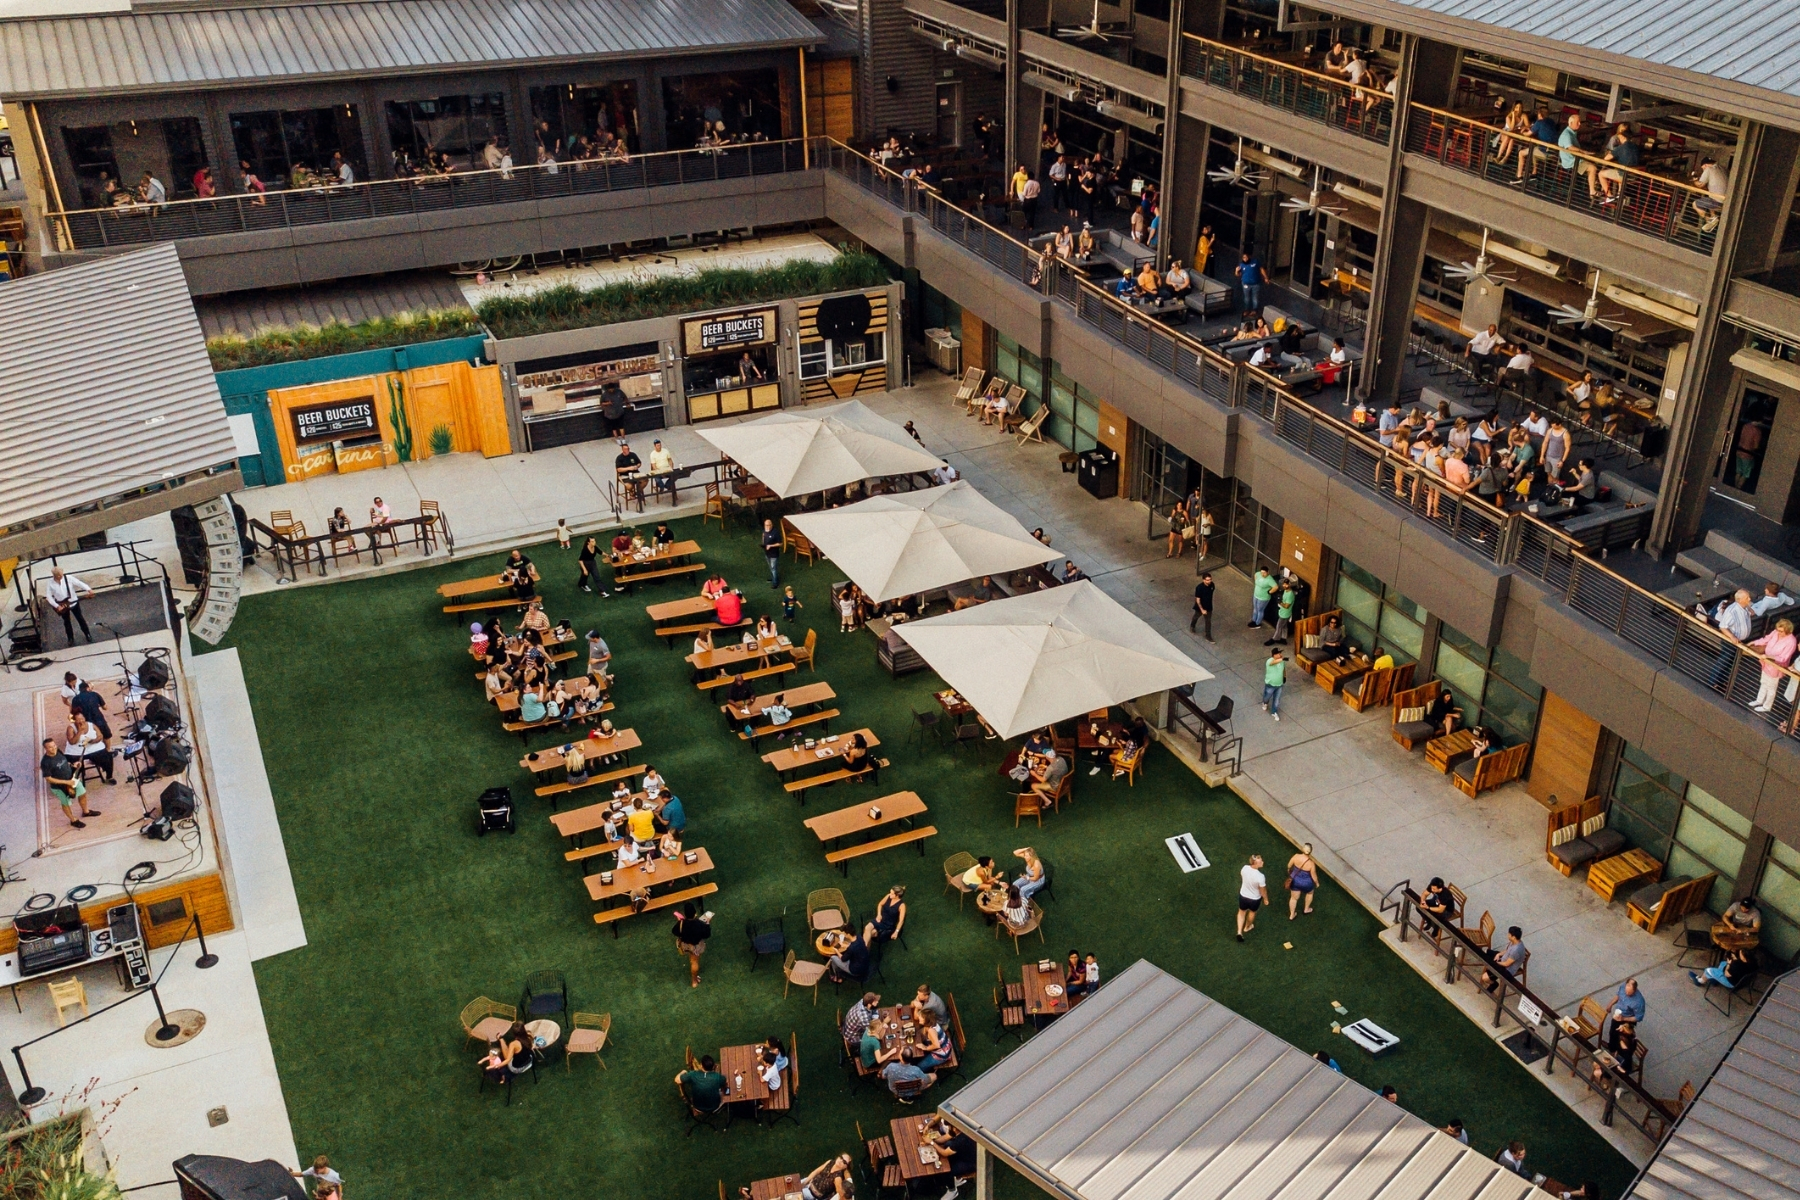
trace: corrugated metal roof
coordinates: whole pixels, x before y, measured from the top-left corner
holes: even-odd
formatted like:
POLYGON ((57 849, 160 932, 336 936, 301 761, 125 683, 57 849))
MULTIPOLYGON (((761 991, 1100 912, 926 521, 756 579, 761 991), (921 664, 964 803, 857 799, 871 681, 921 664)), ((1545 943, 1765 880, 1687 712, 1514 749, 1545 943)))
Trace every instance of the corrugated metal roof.
POLYGON ((1787 1200, 1800 1197, 1800 978, 1792 973, 1778 982, 1627 1196, 1626 1200, 1787 1200))
POLYGON ((287 328, 304 323, 321 325, 334 320, 352 324, 379 317, 439 310, 469 310, 469 302, 455 279, 443 271, 416 271, 311 284, 307 286, 238 292, 195 299, 195 309, 206 337, 232 332, 249 335, 263 328, 287 328))
POLYGON ((152 485, 168 478, 236 460, 234 443, 178 256, 171 244, 0 284, 0 328, 6 331, 9 361, 0 376, 0 529, 152 485))
POLYGON ((12 99, 215 87, 337 77, 499 67, 525 63, 626 60, 642 57, 814 44, 822 39, 817 29, 783 0, 706 0, 702 6, 683 0, 352 0, 336 3, 142 12, 0 22, 0 95, 12 99))
POLYGON ((1142 959, 941 1105, 946 1114, 1046 1190, 1087 1200, 1528 1200, 1531 1184, 1142 959))
POLYGON ((1643 3, 1621 4, 1613 0, 1393 0, 1408 7, 1606 53, 1636 59, 1780 93, 1800 94, 1800 46, 1790 34, 1800 26, 1800 0, 1751 0, 1751 7, 1732 6, 1729 20, 1719 20, 1721 10, 1710 0, 1647 0, 1643 3))

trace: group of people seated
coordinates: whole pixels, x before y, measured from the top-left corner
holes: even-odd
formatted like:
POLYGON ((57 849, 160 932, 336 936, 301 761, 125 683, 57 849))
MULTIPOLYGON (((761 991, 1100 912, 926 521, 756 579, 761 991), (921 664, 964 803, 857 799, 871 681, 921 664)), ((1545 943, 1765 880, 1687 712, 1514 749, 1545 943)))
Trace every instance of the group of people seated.
POLYGON ((40 773, 73 829, 86 828, 83 818, 102 814, 88 805, 84 767, 91 765, 108 785, 115 784, 115 756, 105 700, 74 672, 66 672, 60 697, 68 712, 61 744, 54 738, 46 738, 41 745, 40 773))
MULTIPOLYGON (((680 856, 686 824, 685 809, 679 797, 669 790, 665 780, 652 768, 648 768, 642 780, 642 793, 634 793, 628 780, 618 780, 611 797, 611 809, 603 818, 601 832, 609 844, 616 843, 615 868, 623 868, 651 859, 671 859, 680 856)), ((573 743, 565 753, 565 765, 571 773, 571 783, 586 779, 587 767, 585 761, 571 762, 571 756, 586 754, 581 743, 573 743)))
MULTIPOLYGON (((905 901, 906 889, 903 885, 894 885, 880 900, 873 915, 860 931, 848 937, 838 952, 829 957, 827 964, 828 976, 836 983, 866 983, 874 971, 875 959, 884 945, 900 936, 905 924, 907 909, 905 901)), ((866 755, 867 748, 864 744, 861 748, 866 755)))
MULTIPOLYGON (((1453 416, 1442 400, 1435 412, 1415 408, 1403 414, 1397 399, 1377 416, 1360 402, 1352 414, 1351 425, 1374 433, 1377 439, 1395 458, 1415 464, 1459 496, 1472 490, 1481 498, 1497 506, 1538 504, 1578 511, 1599 498, 1602 491, 1594 459, 1573 457, 1574 438, 1559 416, 1544 416, 1532 409, 1520 421, 1510 424, 1496 411, 1471 422, 1466 416, 1453 416)), ((1428 517, 1438 514, 1439 488, 1423 487, 1418 477, 1395 472, 1395 493, 1416 507, 1422 498, 1428 517)))
POLYGON ((842 1031, 846 1047, 854 1052, 864 1071, 876 1073, 896 1096, 910 1098, 936 1084, 938 1069, 956 1062, 956 1051, 949 1024, 948 1008, 928 984, 920 984, 911 1003, 896 1014, 882 1015, 880 994, 868 991, 847 1014, 842 1031), (911 1038, 904 1037, 910 1026, 911 1038))
POLYGON ((1030 924, 1032 899, 1049 881, 1048 868, 1033 846, 1018 848, 1012 853, 1025 864, 1019 874, 1009 883, 1005 873, 997 869, 991 856, 983 855, 960 878, 964 886, 978 893, 1003 893, 1004 897, 999 912, 999 919, 1009 930, 1020 931, 1030 924))

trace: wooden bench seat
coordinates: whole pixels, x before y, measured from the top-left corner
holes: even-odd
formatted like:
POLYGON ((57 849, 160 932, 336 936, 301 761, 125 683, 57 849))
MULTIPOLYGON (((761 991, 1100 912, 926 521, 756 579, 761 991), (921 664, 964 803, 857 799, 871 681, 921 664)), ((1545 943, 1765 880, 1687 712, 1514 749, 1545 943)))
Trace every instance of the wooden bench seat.
POLYGON ((600 855, 617 852, 623 846, 623 841, 619 840, 571 849, 565 853, 565 861, 578 863, 600 855))
MULTIPOLYGON (((675 906, 700 897, 716 893, 719 889, 716 883, 709 882, 692 888, 680 890, 651 898, 643 911, 648 912, 675 906)), ((629 903, 603 910, 594 914, 596 924, 612 926, 615 939, 618 935, 618 922, 634 915, 629 903)))
MULTIPOLYGON (((556 664, 572 660, 577 657, 577 652, 573 650, 568 650, 552 654, 547 654, 546 658, 549 663, 556 664)), ((477 671, 474 676, 478 682, 485 682, 486 676, 486 671, 477 671)))
POLYGON ((924 841, 937 833, 935 827, 930 825, 830 852, 825 856, 829 864, 838 866, 847 878, 849 860, 909 843, 917 843, 921 857, 924 853, 924 841))
POLYGON ((629 590, 633 584, 664 578, 680 576, 707 571, 707 566, 703 562, 659 568, 652 570, 629 573, 615 571, 614 580, 615 588, 629 590))
POLYGON ((840 769, 791 781, 783 785, 788 794, 795 794, 800 803, 804 804, 805 792, 814 787, 823 786, 859 777, 870 777, 875 772, 890 765, 887 759, 876 759, 874 764, 859 771, 840 769))
MULTIPOLYGON (((747 681, 779 674, 796 669, 797 664, 789 661, 750 671, 740 672, 747 681)), ((699 681, 696 686, 703 691, 730 685, 738 673, 728 672, 724 674, 699 681)))
MULTIPOLYGON (((563 717, 557 716, 530 723, 515 721, 503 722, 502 727, 505 732, 520 735, 522 742, 527 741, 530 732, 548 728, 563 728, 563 717)), ((571 718, 571 723, 588 721, 614 711, 615 705, 609 700, 597 710, 593 710, 579 718, 571 718)))
POLYGON ((489 600, 468 602, 442 606, 442 611, 447 614, 454 615, 505 608, 518 608, 529 604, 529 600, 510 597, 489 600))
POLYGON ((752 623, 749 617, 742 617, 736 625, 726 625, 715 621, 660 627, 653 632, 665 638, 667 647, 672 649, 678 637, 723 631, 729 629, 741 628, 752 623))
POLYGON ((620 779, 628 778, 642 773, 647 769, 645 765, 635 765, 615 769, 601 774, 591 775, 584 781, 577 783, 563 781, 538 787, 534 791, 538 797, 554 797, 585 788, 615 782, 620 779))
POLYGON ((766 724, 754 727, 747 733, 740 730, 738 736, 741 741, 749 741, 754 747, 760 737, 818 723, 826 723, 826 733, 830 732, 828 722, 840 715, 840 710, 833 708, 807 714, 794 716, 783 725, 766 724))

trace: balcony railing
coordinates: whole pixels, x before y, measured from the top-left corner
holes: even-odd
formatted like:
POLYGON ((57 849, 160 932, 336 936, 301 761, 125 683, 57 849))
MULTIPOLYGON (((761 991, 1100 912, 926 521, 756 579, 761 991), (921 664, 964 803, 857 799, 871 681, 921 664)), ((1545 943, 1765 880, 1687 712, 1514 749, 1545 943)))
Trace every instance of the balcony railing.
POLYGON ((1395 103, 1385 91, 1352 85, 1348 81, 1190 34, 1183 34, 1181 73, 1308 121, 1312 121, 1386 146, 1390 142, 1395 103))
POLYGON ((268 192, 49 214, 64 250, 84 250, 467 208, 780 174, 807 168, 810 160, 804 140, 792 140, 639 155, 624 161, 591 160, 370 182, 348 185, 268 192))
POLYGON ((1547 144, 1439 109, 1413 103, 1407 125, 1405 150, 1433 159, 1448 167, 1514 188, 1529 196, 1581 213, 1590 218, 1711 255, 1717 233, 1695 202, 1714 202, 1708 192, 1684 182, 1613 162, 1582 151, 1547 144), (1560 164, 1567 153, 1577 164, 1567 169, 1560 164))
POLYGON ((1224 406, 1247 409, 1269 421, 1280 438, 1371 491, 1387 505, 1407 511, 1489 563, 1522 571, 1551 585, 1564 603, 1652 657, 1791 738, 1800 724, 1800 704, 1786 697, 1800 694, 1800 675, 1730 640, 1677 605, 1603 567, 1576 538, 1526 512, 1508 512, 1390 452, 1376 440, 1291 393, 1277 377, 1225 357, 1182 332, 1153 319, 1052 260, 1047 278, 1028 245, 950 204, 939 195, 833 141, 828 151, 831 168, 903 211, 927 214, 933 226, 1013 278, 1031 284, 1071 309, 1078 319, 1224 406), (1765 669, 1779 673, 1776 697, 1768 714, 1749 709, 1765 669))

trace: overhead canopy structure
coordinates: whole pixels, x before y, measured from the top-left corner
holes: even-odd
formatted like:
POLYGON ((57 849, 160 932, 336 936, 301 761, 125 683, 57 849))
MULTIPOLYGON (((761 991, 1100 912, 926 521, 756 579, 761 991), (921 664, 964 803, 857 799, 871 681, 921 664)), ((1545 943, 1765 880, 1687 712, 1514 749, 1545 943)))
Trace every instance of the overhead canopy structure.
POLYGON ((1688 1106, 1659 1150, 1624 1200, 1719 1200, 1730 1197, 1756 1197, 1760 1200, 1795 1200, 1800 1197, 1800 978, 1791 972, 1776 983, 1697 1097, 1688 1106))
POLYGON ((783 498, 808 494, 868 479, 936 470, 946 464, 926 451, 900 427, 876 414, 857 400, 840 404, 791 412, 785 411, 736 425, 703 427, 696 432, 783 498))
POLYGON ((876 496, 848 506, 787 518, 850 579, 877 602, 925 592, 985 575, 1014 572, 1061 556, 1031 536, 1015 518, 991 502, 964 480, 908 493, 876 496))
POLYGON ((1532 1184, 1142 959, 942 1104, 942 1110, 990 1152, 1054 1196, 1093 1200, 1528 1200, 1532 1184))
POLYGON ((0 377, 0 558, 33 552, 241 488, 236 446, 176 249, 168 244, 17 280, 0 287, 0 329, 6 333, 9 360, 0 377))
POLYGON ((945 615, 894 626, 894 632, 912 646, 1004 738, 1151 693, 1212 678, 1210 674, 1092 582, 1082 581, 979 605, 945 615))

